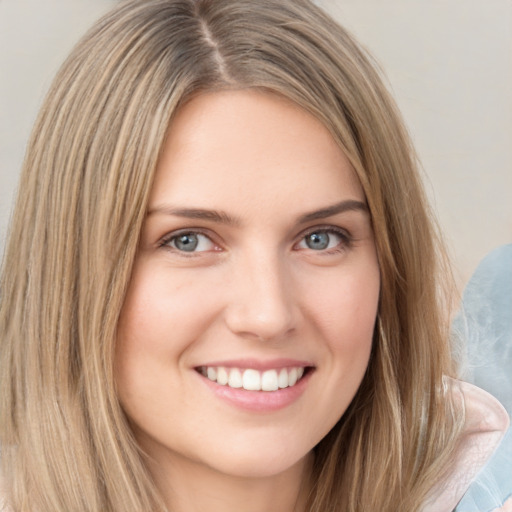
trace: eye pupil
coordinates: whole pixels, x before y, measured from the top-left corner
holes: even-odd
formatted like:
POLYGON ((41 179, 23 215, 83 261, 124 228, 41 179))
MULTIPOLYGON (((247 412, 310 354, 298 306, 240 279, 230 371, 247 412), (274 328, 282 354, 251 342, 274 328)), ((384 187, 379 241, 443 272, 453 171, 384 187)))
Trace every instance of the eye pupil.
POLYGON ((317 250, 321 250, 326 249, 329 245, 330 238, 328 234, 324 232, 317 232, 309 234, 306 238, 306 244, 310 249, 317 250))
POLYGON ((174 243, 177 249, 188 252, 192 252, 197 248, 198 244, 198 236, 192 233, 184 234, 177 236, 174 243))

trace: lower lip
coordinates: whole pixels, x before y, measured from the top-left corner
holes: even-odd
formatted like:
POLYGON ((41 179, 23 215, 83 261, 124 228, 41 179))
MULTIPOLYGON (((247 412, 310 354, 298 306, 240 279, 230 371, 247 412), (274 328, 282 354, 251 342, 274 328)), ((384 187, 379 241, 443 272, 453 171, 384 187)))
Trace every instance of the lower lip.
POLYGON ((200 374, 197 374, 201 379, 216 396, 234 406, 241 409, 257 412, 271 412, 286 408, 298 400, 306 388, 313 372, 310 368, 307 373, 293 386, 273 391, 249 391, 242 388, 232 388, 226 385, 221 385, 208 379, 200 374))

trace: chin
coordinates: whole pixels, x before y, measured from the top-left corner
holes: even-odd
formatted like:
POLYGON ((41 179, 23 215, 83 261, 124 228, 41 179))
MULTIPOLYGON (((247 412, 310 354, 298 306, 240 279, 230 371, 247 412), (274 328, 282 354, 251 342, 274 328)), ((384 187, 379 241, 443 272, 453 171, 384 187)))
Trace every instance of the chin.
POLYGON ((312 450, 304 454, 290 453, 282 451, 263 452, 259 449, 249 453, 245 449, 243 454, 234 449, 231 453, 221 461, 217 460, 211 467, 221 473, 240 478, 267 478, 276 476, 285 473, 303 463, 312 454, 312 450))

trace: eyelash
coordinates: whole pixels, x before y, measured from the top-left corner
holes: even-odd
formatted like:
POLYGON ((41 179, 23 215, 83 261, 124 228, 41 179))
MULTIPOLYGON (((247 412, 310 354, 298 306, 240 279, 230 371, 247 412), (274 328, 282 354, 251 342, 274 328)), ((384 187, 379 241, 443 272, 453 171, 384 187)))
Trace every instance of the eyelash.
POLYGON ((329 255, 341 252, 351 248, 353 241, 353 237, 346 230, 333 226, 316 226, 301 234, 300 241, 296 245, 304 241, 309 235, 325 233, 337 235, 340 239, 340 243, 333 248, 316 251, 310 249, 311 251, 329 255))
MULTIPOLYGON (((334 234, 340 238, 341 242, 336 246, 332 248, 315 251, 314 249, 309 248, 312 252, 316 252, 324 254, 335 254, 341 252, 350 248, 353 242, 353 238, 346 230, 333 226, 317 226, 302 233, 298 242, 294 243, 294 247, 301 243, 310 235, 323 233, 334 234)), ((168 234, 163 237, 158 244, 159 247, 173 252, 185 257, 196 257, 203 252, 210 252, 208 251, 184 251, 170 245, 173 241, 184 235, 201 235, 209 239, 213 245, 217 245, 210 234, 202 230, 192 228, 179 231, 175 231, 168 234)))
POLYGON ((214 245, 218 245, 213 239, 211 234, 202 230, 193 228, 191 229, 186 229, 178 231, 174 231, 166 235, 162 238, 158 244, 158 246, 164 249, 168 250, 186 257, 193 257, 207 251, 191 251, 189 252, 180 250, 175 247, 171 246, 172 241, 177 239, 181 236, 188 235, 200 235, 206 237, 214 245))

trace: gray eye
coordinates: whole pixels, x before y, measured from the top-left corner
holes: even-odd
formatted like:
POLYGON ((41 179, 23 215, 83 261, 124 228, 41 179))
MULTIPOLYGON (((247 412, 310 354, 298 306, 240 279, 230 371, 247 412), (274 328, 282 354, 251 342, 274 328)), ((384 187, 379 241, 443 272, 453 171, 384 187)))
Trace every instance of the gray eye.
POLYGON ((188 253, 200 253, 215 250, 216 246, 207 235, 197 232, 190 231, 192 232, 182 232, 170 238, 168 242, 165 244, 179 252, 188 253))
POLYGON ((187 252, 191 252, 195 251, 199 243, 197 234, 191 233, 188 233, 177 236, 173 241, 175 246, 178 250, 187 252))
POLYGON ((329 247, 330 241, 330 235, 326 232, 314 232, 316 233, 311 233, 305 237, 305 242, 308 248, 315 250, 323 250, 329 247))

